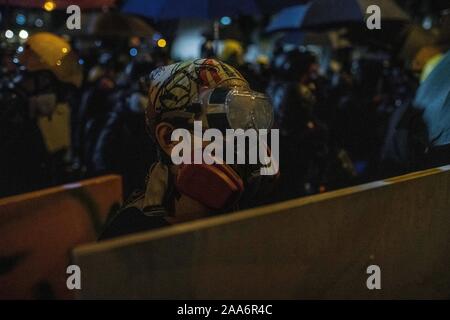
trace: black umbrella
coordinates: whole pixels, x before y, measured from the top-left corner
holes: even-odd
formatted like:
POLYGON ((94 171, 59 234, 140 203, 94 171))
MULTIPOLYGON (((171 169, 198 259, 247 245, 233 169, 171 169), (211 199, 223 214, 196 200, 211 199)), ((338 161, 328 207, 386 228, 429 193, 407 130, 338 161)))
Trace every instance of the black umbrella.
POLYGON ((100 37, 144 37, 148 38, 153 36, 155 30, 143 20, 137 17, 117 13, 109 12, 96 15, 92 20, 88 26, 87 31, 88 34, 100 37))
POLYGON ((380 8, 381 14, 381 18, 385 21, 409 21, 409 16, 391 0, 314 0, 309 3, 286 8, 275 15, 266 30, 268 32, 282 31, 296 29, 320 29, 332 27, 338 27, 356 23, 361 24, 364 20, 367 8, 372 5, 376 5, 380 8))
POLYGON ((219 0, 153 0, 149 1, 135 0, 126 0, 122 7, 122 12, 141 15, 158 20, 164 20, 184 18, 192 18, 215 19, 224 16, 251 15, 256 15, 272 13, 284 7, 290 6, 306 2, 301 0, 232 0, 221 1, 219 0))

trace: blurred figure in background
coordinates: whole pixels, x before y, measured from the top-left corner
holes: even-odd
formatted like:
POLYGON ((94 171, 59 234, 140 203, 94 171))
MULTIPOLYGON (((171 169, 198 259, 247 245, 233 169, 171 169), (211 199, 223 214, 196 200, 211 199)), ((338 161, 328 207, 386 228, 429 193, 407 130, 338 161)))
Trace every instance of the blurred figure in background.
POLYGON ((326 127, 314 116, 314 109, 316 104, 315 89, 313 81, 317 74, 317 63, 315 57, 309 52, 303 52, 299 50, 293 50, 275 57, 277 66, 276 70, 277 76, 268 92, 271 96, 275 112, 275 125, 280 131, 280 171, 289 173, 280 177, 280 187, 279 192, 282 200, 296 197, 317 192, 323 183, 324 174, 326 170, 328 153, 328 133, 326 127))
POLYGON ((261 60, 259 64, 260 69, 257 71, 257 65, 253 65, 249 63, 245 62, 244 57, 245 51, 241 43, 236 40, 229 39, 224 41, 223 49, 220 55, 220 59, 230 65, 237 69, 247 80, 253 89, 261 92, 265 92, 267 85, 267 78, 263 78, 264 74, 259 71, 264 71, 263 66, 265 61, 261 60))
POLYGON ((29 37, 19 60, 23 67, 14 82, 2 87, 0 93, 0 151, 2 155, 0 159, 0 177, 1 183, 0 196, 16 194, 38 189, 50 185, 64 182, 64 171, 59 167, 64 161, 65 152, 58 147, 64 146, 67 150, 67 141, 59 141, 58 139, 70 139, 70 133, 66 130, 70 120, 65 117, 65 121, 59 129, 63 131, 54 131, 47 134, 40 129, 40 122, 44 119, 52 119, 59 104, 66 102, 71 92, 81 85, 82 73, 78 60, 69 43, 59 37, 49 33, 38 33, 29 37))
POLYGON ((0 47, 0 56, 1 64, 0 71, 1 81, 2 81, 6 82, 10 80, 12 75, 14 75, 16 71, 16 66, 13 61, 13 57, 16 51, 15 49, 10 46, 5 45, 5 46, 0 47))
POLYGON ((87 176, 93 176, 95 172, 92 161, 95 148, 99 135, 107 120, 108 114, 112 109, 114 104, 117 84, 116 83, 118 75, 121 70, 121 67, 118 61, 118 57, 108 52, 104 52, 99 57, 98 64, 93 66, 89 72, 86 85, 83 92, 80 105, 77 114, 77 126, 75 134, 77 147, 76 150, 78 165, 87 176))
POLYGON ((145 110, 148 104, 147 92, 148 92, 147 82, 150 70, 154 68, 153 62, 147 61, 134 60, 128 64, 123 75, 119 81, 120 91, 116 96, 113 109, 108 113, 106 122, 98 137, 93 155, 93 170, 96 175, 111 173, 119 174, 123 177, 124 198, 128 198, 131 192, 137 189, 142 189, 145 181, 145 177, 151 164, 156 161, 156 149, 146 130, 145 119, 145 110))
MULTIPOLYGON (((450 83, 448 80, 450 76, 450 50, 442 59, 436 66, 419 88, 414 101, 414 109, 421 113, 421 120, 423 121, 424 127, 422 138, 425 140, 424 149, 424 161, 423 166, 427 168, 450 164, 450 83)), ((416 132, 418 128, 414 127, 412 129, 416 132)))
MULTIPOLYGON (((330 136, 328 126, 319 117, 318 101, 324 106, 327 97, 325 93, 327 83, 324 78, 319 80, 319 67, 315 55, 308 51, 294 49, 274 56, 273 67, 273 77, 267 91, 273 101, 275 113, 275 124, 280 130, 280 170, 290 174, 280 176, 280 199, 283 200, 333 189, 349 184, 355 174, 352 162, 344 149, 339 147, 330 136)), ((331 113, 333 104, 323 112, 331 113)))
POLYGON ((203 35, 204 37, 204 41, 202 42, 200 52, 201 50, 200 57, 203 58, 214 58, 216 55, 215 49, 213 36, 207 33, 203 35))
POLYGON ((416 55, 411 67, 417 78, 421 83, 415 95, 408 104, 393 113, 382 152, 381 172, 382 176, 391 176, 426 168, 448 164, 450 160, 450 141, 449 136, 450 128, 449 95, 450 89, 449 85, 450 69, 449 56, 450 38, 449 34, 450 26, 450 11, 444 11, 441 19, 442 33, 435 45, 421 48, 416 55))

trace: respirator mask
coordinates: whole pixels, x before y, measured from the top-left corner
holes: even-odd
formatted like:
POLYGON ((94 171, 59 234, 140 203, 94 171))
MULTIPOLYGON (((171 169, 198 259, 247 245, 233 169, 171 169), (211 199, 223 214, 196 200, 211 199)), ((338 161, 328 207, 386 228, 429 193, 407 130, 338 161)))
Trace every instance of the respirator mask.
MULTIPOLYGON (((185 194, 212 209, 224 209, 233 207, 245 194, 255 194, 254 185, 258 184, 258 189, 263 183, 259 180, 255 183, 254 173, 259 171, 259 165, 238 165, 226 164, 224 160, 223 163, 204 164, 181 164, 175 184, 177 189, 180 193, 185 194)), ((203 123, 208 124, 204 127, 219 129, 223 134, 228 129, 241 130, 253 129, 258 130, 271 128, 273 121, 273 109, 269 99, 266 95, 246 88, 220 88, 208 89, 201 93, 198 100, 188 108, 188 112, 201 114, 203 123)), ((251 149, 256 146, 247 146, 251 149)))
POLYGON ((209 127, 218 129, 222 131, 226 129, 254 129, 258 130, 263 129, 270 129, 273 122, 273 110, 272 105, 268 97, 264 94, 245 88, 218 88, 207 90, 200 95, 199 100, 205 115, 209 127))

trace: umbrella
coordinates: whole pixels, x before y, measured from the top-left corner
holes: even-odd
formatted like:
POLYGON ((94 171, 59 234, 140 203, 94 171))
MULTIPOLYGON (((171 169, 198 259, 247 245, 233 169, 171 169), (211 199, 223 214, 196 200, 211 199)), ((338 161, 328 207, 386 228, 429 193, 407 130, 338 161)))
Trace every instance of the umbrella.
POLYGON ((144 37, 147 38, 153 36, 157 31, 141 18, 133 16, 113 12, 101 13, 94 11, 81 12, 81 29, 68 30, 65 24, 61 25, 55 32, 56 34, 67 35, 71 37, 88 38, 100 38, 104 37, 117 38, 144 37))
POLYGON ((137 17, 125 15, 118 13, 108 12, 106 13, 98 14, 90 22, 87 29, 87 34, 103 37, 152 37, 155 32, 154 29, 143 20, 137 17))
POLYGON ((122 12, 142 15, 159 20, 166 20, 184 18, 195 18, 212 19, 219 18, 223 16, 252 15, 257 15, 265 13, 272 13, 284 7, 305 2, 304 0, 279 0, 275 1, 271 0, 229 0, 225 1, 213 0, 153 0, 149 1, 135 0, 127 0, 122 7, 122 12))
MULTIPOLYGON (((65 10, 68 6, 76 4, 82 9, 93 9, 98 8, 113 7, 115 4, 115 0, 80 0, 76 1, 70 0, 53 0, 54 5, 56 10, 65 10)), ((14 7, 29 8, 42 8, 45 2, 46 1, 28 0, 0 0, 0 5, 6 5, 14 7)))
POLYGON ((381 10, 381 17, 385 20, 405 21, 409 19, 407 14, 403 11, 391 0, 316 0, 306 4, 289 7, 284 9, 274 16, 270 24, 266 29, 266 32, 270 32, 297 29, 311 29, 341 26, 350 23, 362 23, 364 20, 366 8, 371 5, 378 5, 381 10))
POLYGON ((427 127, 429 140, 433 146, 438 146, 450 144, 450 81, 447 80, 450 78, 450 51, 449 51, 421 85, 417 92, 414 103, 415 108, 423 111, 423 119, 427 127))
POLYGON ((285 32, 278 40, 282 43, 296 45, 309 45, 328 46, 335 49, 341 48, 350 46, 350 42, 346 39, 342 37, 342 34, 345 30, 323 32, 308 32, 298 30, 294 31, 285 32))

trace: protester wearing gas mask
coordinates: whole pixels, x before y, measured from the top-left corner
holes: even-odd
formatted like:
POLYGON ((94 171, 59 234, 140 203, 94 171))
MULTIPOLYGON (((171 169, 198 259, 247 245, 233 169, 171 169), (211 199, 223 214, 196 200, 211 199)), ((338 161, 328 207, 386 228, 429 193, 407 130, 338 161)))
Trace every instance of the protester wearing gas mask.
POLYGON ((260 165, 230 165, 226 162, 213 164, 173 164, 172 152, 179 142, 174 141, 172 135, 176 129, 185 129, 194 134, 194 122, 201 121, 203 129, 216 129, 223 132, 229 129, 269 129, 272 121, 272 109, 266 96, 251 90, 247 82, 237 70, 227 64, 211 59, 200 60, 184 62, 158 68, 151 73, 149 87, 149 103, 146 112, 148 130, 158 149, 158 160, 149 170, 147 182, 143 191, 134 194, 118 213, 110 219, 100 239, 104 239, 135 232, 147 230, 184 222, 260 204, 259 200, 263 198, 267 200, 267 194, 274 185, 277 175, 260 176, 260 165))
POLYGON ((29 37, 19 60, 22 66, 19 74, 12 83, 1 88, 0 125, 0 148, 2 155, 0 159, 0 178, 1 182, 0 197, 29 191, 50 185, 54 182, 51 164, 52 160, 50 147, 54 146, 53 141, 49 142, 48 138, 59 138, 44 136, 39 123, 43 119, 51 119, 59 104, 66 101, 71 91, 80 86, 82 79, 82 73, 76 57, 69 43, 59 37, 49 33, 38 33, 29 37))

